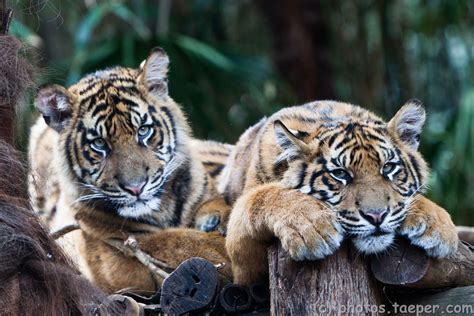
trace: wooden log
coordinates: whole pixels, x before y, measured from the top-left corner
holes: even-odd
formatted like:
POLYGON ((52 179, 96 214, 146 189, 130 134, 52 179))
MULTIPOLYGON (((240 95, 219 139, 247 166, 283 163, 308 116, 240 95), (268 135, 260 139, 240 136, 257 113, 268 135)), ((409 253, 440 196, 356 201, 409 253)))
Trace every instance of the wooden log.
POLYGON ((387 252, 373 257, 371 261, 371 268, 374 275, 377 280, 383 283, 393 285, 401 285, 414 284, 423 278, 423 277, 427 272, 429 265, 429 258, 422 249, 411 245, 406 239, 396 240, 395 246, 390 248, 387 252))
POLYGON ((467 244, 461 241, 455 254, 449 258, 441 259, 428 258, 424 251, 412 245, 406 239, 399 239, 395 246, 382 255, 372 258, 371 265, 372 270, 376 279, 383 283, 388 284, 416 288, 431 289, 474 285, 474 249, 467 244))
POLYGON ((231 313, 239 313, 247 311, 251 308, 252 302, 252 297, 248 288, 246 287, 234 284, 227 284, 221 291, 219 297, 219 302, 226 312, 231 313))
POLYGON ((333 255, 323 260, 318 261, 296 262, 290 259, 288 255, 284 252, 280 245, 270 247, 269 254, 271 305, 271 315, 317 315, 378 314, 377 309, 383 301, 379 286, 371 274, 368 262, 350 246, 346 244, 333 255))
POLYGON ((457 227, 457 228, 459 239, 469 243, 469 244, 474 245, 474 227, 458 226, 457 227))
POLYGON ((204 259, 195 257, 187 260, 180 264, 174 272, 169 275, 163 282, 160 302, 163 312, 168 315, 181 315, 190 312, 196 312, 208 308, 213 302, 217 292, 218 282, 218 273, 216 267, 211 263, 204 259))
POLYGON ((459 287, 435 293, 429 293, 413 295, 397 300, 397 302, 393 304, 391 314, 396 315, 405 315, 410 314, 415 315, 423 315, 427 314, 432 315, 474 315, 474 286, 470 286, 466 287, 459 287))

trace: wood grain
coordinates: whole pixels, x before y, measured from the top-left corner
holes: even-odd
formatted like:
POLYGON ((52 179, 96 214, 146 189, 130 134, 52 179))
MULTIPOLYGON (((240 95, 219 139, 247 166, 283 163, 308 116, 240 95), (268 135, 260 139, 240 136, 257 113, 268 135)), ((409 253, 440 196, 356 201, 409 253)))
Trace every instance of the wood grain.
MULTIPOLYGON (((310 262, 295 262, 283 251, 280 245, 273 245, 269 250, 270 283, 271 299, 271 315, 332 315, 351 314, 350 309, 371 307, 378 306, 381 302, 381 295, 380 288, 372 276, 367 262, 364 257, 352 251, 348 245, 344 245, 337 253, 323 260, 310 262)), ((367 314, 366 310, 359 314, 367 314)))

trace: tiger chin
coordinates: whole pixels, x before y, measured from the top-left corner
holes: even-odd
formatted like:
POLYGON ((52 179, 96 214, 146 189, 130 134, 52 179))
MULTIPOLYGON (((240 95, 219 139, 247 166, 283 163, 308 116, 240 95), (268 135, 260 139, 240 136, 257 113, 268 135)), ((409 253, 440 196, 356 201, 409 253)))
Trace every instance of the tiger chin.
MULTIPOLYGON (((43 217, 52 226, 64 225, 75 219, 79 221, 82 231, 75 234, 73 251, 79 249, 78 263, 95 284, 109 293, 126 287, 142 290, 155 290, 158 284, 150 277, 149 271, 134 259, 121 255, 104 243, 105 239, 115 238, 122 240, 133 234, 143 250, 173 266, 192 256, 205 257, 215 263, 228 263, 222 234, 217 232, 206 233, 193 228, 200 228, 206 231, 219 229, 219 224, 214 215, 229 213, 229 207, 220 197, 215 187, 216 179, 220 172, 219 166, 232 148, 226 145, 192 139, 190 127, 181 108, 168 94, 167 76, 169 60, 165 52, 158 48, 153 50, 139 69, 116 67, 92 73, 68 88, 57 85, 45 86, 38 91, 35 106, 42 116, 32 130, 30 141, 30 189, 35 209, 44 210, 43 217), (218 153, 216 160, 210 153, 218 153)), ((230 277, 230 271, 228 266, 221 274, 230 277)))
POLYGON ((425 111, 418 100, 409 100, 388 123, 363 108, 350 104, 332 101, 319 101, 284 109, 258 123, 242 135, 226 167, 220 188, 229 200, 236 199, 229 221, 226 245, 231 259, 236 283, 250 284, 266 273, 266 247, 275 237, 279 239, 284 250, 295 260, 314 260, 323 258, 335 252, 344 238, 349 238, 360 252, 370 254, 383 252, 391 246, 396 235, 406 236, 412 243, 424 249, 431 256, 441 258, 452 254, 457 250, 458 239, 454 224, 446 211, 422 196, 428 176, 428 167, 418 151, 419 137, 425 118, 425 111), (234 182, 235 174, 243 175, 244 182, 234 182), (246 155, 252 159, 240 159, 246 155))

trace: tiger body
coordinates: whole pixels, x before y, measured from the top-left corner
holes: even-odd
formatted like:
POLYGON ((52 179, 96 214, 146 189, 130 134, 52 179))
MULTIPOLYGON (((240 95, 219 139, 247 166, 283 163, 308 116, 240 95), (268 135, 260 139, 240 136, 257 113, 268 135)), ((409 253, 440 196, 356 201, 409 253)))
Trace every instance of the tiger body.
POLYGON ((82 230, 75 235, 74 242, 92 280, 105 291, 115 291, 127 286, 141 290, 154 290, 157 286, 146 269, 135 260, 120 254, 104 243, 104 239, 115 238, 124 240, 131 234, 135 235, 142 249, 172 265, 192 256, 204 256, 216 262, 227 262, 223 239, 219 233, 206 233, 191 229, 201 211, 207 217, 207 211, 201 208, 209 206, 214 213, 218 207, 229 208, 224 204, 206 202, 219 200, 213 175, 207 172, 202 160, 207 158, 206 154, 197 150, 191 137, 190 128, 181 109, 168 95, 166 75, 168 68, 168 56, 160 49, 152 52, 141 69, 117 67, 97 72, 87 76, 67 89, 56 85, 40 89, 35 104, 47 125, 40 121, 32 129, 30 149, 30 190, 36 210, 45 209, 44 217, 54 226, 64 225, 74 218, 79 221, 82 230), (173 248, 163 252, 163 246, 172 244, 173 248), (184 244, 180 249, 175 244, 184 244))
POLYGON ((331 101, 316 101, 305 105, 286 108, 263 120, 247 130, 238 141, 222 173, 219 190, 233 207, 228 225, 226 244, 232 263, 234 282, 244 284, 250 284, 259 280, 267 271, 266 247, 276 236, 294 260, 311 260, 324 258, 338 249, 345 236, 351 238, 356 248, 363 253, 376 253, 384 250, 391 245, 396 234, 405 235, 415 244, 423 248, 433 257, 444 257, 454 252, 457 246, 457 236, 452 222, 447 212, 422 196, 428 173, 427 165, 417 150, 419 136, 425 117, 423 108, 416 102, 409 102, 387 123, 367 110, 354 105, 331 101))

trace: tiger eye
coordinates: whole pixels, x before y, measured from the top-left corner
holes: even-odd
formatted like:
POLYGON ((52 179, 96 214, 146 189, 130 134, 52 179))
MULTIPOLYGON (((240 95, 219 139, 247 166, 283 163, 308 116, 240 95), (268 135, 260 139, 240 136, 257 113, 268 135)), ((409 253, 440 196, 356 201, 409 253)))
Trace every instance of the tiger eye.
POLYGON ((141 126, 138 130, 138 135, 143 137, 144 136, 148 135, 151 129, 150 126, 141 126))
POLYGON ((334 175, 335 176, 339 178, 344 178, 347 174, 347 172, 341 169, 337 169, 332 172, 334 175))
POLYGON ((396 164, 391 162, 387 162, 383 167, 382 170, 384 174, 387 174, 391 172, 396 168, 396 164))
POLYGON ((344 169, 340 168, 339 168, 331 171, 330 172, 331 175, 335 178, 340 181, 349 182, 352 180, 352 177, 350 173, 344 169))
POLYGON ((98 138, 94 139, 92 143, 95 147, 100 148, 102 148, 106 146, 106 143, 104 139, 102 138, 98 138))

